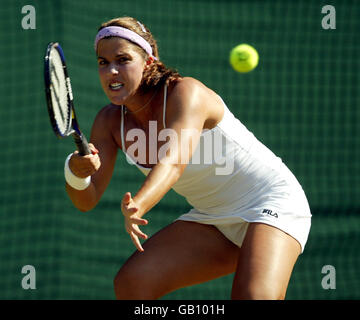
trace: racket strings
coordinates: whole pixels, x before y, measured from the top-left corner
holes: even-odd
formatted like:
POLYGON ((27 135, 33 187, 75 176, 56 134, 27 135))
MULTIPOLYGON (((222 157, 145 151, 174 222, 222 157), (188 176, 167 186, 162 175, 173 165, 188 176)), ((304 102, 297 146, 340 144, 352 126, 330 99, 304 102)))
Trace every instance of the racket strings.
POLYGON ((70 117, 68 103, 68 94, 66 82, 66 77, 64 72, 61 58, 58 52, 55 49, 50 52, 50 78, 51 86, 50 84, 51 95, 53 106, 54 116, 57 123, 58 127, 62 134, 65 134, 69 129, 70 121, 70 117))

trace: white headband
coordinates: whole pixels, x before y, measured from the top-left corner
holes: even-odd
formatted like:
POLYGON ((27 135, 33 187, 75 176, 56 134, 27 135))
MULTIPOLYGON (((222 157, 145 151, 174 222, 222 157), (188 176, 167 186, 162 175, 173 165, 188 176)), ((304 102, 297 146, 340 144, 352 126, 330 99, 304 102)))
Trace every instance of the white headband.
POLYGON ((156 60, 157 60, 157 58, 153 56, 153 51, 151 46, 144 38, 137 34, 137 33, 125 28, 118 26, 110 26, 104 28, 100 30, 96 36, 94 44, 95 51, 97 50, 97 46, 99 41, 104 38, 113 36, 114 37, 118 37, 126 39, 138 45, 146 51, 149 55, 151 57, 156 60))

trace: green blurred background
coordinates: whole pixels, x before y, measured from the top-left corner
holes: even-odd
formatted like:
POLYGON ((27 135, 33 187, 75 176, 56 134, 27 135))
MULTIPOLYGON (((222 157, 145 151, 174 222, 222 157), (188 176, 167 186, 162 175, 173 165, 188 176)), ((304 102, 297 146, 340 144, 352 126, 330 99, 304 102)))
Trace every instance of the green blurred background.
MULTIPOLYGON (((286 299, 360 299, 360 114, 359 109, 360 1, 330 1, 336 10, 336 30, 323 30, 321 23, 324 16, 320 11, 327 1, 193 0, 121 0, 41 0, 2 0, 0 8, 0 95, 1 99, 0 118, 1 181, 0 188, 0 299, 113 299, 113 277, 134 248, 124 229, 120 200, 126 191, 136 192, 145 177, 134 167, 128 165, 122 153, 118 157, 115 173, 109 186, 97 208, 88 213, 81 213, 73 207, 64 190, 63 166, 65 157, 75 148, 71 139, 58 141, 51 130, 46 109, 43 80, 43 58, 47 42, 59 40, 66 54, 80 124, 85 134, 89 135, 93 119, 100 108, 108 103, 99 83, 93 42, 98 26, 106 20, 124 15, 134 16, 148 26, 158 41, 161 59, 183 75, 197 78, 220 94, 231 110, 258 138, 280 156, 299 179, 308 197, 313 212, 313 224, 305 251, 296 264, 286 299), (259 51, 260 59, 258 67, 248 74, 240 74, 231 69, 228 60, 229 51, 239 43, 249 43, 259 51), (36 290, 24 290, 21 286, 23 265, 33 265, 36 269, 36 290), (336 269, 336 290, 324 290, 321 285, 323 265, 333 265, 336 269), (36 10, 36 30, 23 30, 21 22, 24 16, 20 11, 24 5, 32 5, 36 10)), ((151 235, 189 209, 184 199, 171 191, 149 214, 150 223, 144 230, 151 235)), ((169 294, 163 299, 230 299, 232 275, 169 294)))

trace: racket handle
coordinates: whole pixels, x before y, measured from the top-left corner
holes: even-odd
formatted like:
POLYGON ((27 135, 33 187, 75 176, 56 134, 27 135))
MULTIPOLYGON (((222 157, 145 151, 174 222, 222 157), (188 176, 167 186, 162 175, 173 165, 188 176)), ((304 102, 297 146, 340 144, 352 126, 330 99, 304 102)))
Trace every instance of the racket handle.
POLYGON ((86 155, 91 154, 91 151, 89 147, 88 142, 85 136, 81 134, 82 135, 75 133, 73 134, 74 140, 75 142, 80 155, 82 156, 86 155))

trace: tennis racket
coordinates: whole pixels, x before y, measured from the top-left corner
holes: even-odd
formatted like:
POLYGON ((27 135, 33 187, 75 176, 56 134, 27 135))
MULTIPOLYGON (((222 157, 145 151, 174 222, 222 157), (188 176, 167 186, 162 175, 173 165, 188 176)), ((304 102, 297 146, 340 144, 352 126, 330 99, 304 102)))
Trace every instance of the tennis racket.
POLYGON ((45 87, 47 106, 51 124, 54 132, 60 139, 72 135, 80 155, 86 155, 91 153, 86 137, 83 135, 79 127, 74 108, 73 101, 73 97, 71 85, 67 70, 64 53, 59 43, 55 42, 56 43, 50 42, 47 47, 44 62, 44 69, 45 87))

